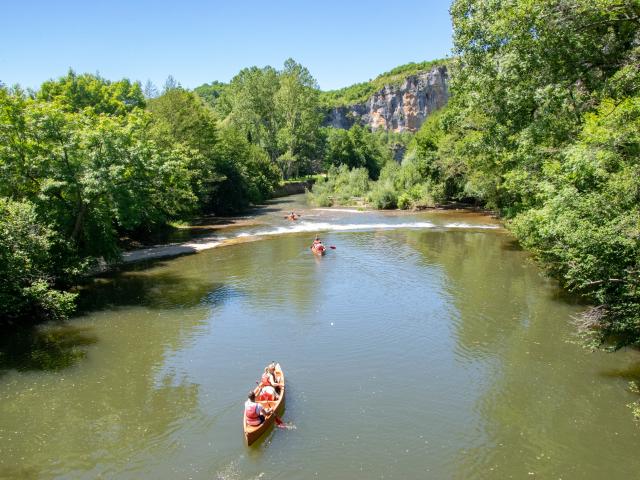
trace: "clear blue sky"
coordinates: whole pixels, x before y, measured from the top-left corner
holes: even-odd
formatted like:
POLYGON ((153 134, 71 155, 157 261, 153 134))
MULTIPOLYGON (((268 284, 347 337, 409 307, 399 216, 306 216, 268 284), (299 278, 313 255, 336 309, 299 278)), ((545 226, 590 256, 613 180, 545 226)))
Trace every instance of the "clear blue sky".
POLYGON ((69 67, 79 72, 98 73, 113 80, 125 77, 144 82, 150 78, 159 88, 170 73, 184 86, 190 88, 212 80, 229 81, 242 67, 271 65, 279 68, 287 57, 291 57, 306 66, 318 81, 322 89, 334 89, 369 79, 400 64, 445 57, 451 50, 451 26, 448 11, 450 0, 366 1, 335 0, 207 1, 103 1, 26 0, 4 2, 0 22, 0 81, 8 85, 18 84, 34 88, 45 80, 64 75, 69 67))

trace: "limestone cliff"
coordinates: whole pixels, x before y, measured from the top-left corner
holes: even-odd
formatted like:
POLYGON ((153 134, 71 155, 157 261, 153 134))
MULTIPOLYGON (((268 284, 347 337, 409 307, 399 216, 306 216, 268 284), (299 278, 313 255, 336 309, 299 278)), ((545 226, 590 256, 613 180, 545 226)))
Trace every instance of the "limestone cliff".
POLYGON ((356 123, 369 126, 373 129, 383 129, 397 132, 418 130, 426 118, 434 111, 445 105, 449 98, 447 66, 437 66, 428 71, 409 76, 399 85, 388 85, 372 95, 365 103, 333 108, 329 111, 326 120, 326 124, 338 128, 349 128, 356 123))

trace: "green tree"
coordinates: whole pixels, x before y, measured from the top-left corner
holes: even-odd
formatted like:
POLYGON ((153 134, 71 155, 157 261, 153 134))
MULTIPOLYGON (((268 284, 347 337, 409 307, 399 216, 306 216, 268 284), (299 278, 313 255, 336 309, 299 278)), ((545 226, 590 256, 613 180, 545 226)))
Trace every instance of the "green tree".
POLYGON ((327 143, 325 151, 325 161, 327 165, 345 165, 351 168, 358 168, 362 167, 366 168, 369 173, 370 178, 375 179, 377 178, 383 165, 388 161, 392 161, 391 156, 391 152, 380 142, 378 137, 365 128, 359 125, 355 125, 348 130, 334 129, 329 130, 327 138, 327 143))
POLYGON ((217 105, 217 110, 225 121, 244 133, 248 140, 264 148, 274 163, 280 153, 278 148, 277 135, 279 126, 275 103, 275 95, 279 88, 278 72, 273 67, 252 67, 241 70, 231 81, 228 88, 224 91, 217 105))
POLYGON ((56 278, 51 274, 58 269, 59 258, 55 254, 55 244, 60 241, 53 230, 39 220, 34 205, 28 202, 17 202, 0 196, 0 324, 11 324, 27 318, 34 322, 40 320, 52 319, 57 320, 66 318, 73 309, 74 294, 63 292, 54 288, 56 278))
POLYGON ((242 132, 250 142, 262 147, 268 154, 271 160, 280 166, 285 177, 311 171, 312 160, 319 156, 322 140, 320 129, 322 118, 319 105, 319 96, 317 83, 306 68, 289 58, 280 72, 270 66, 262 68, 254 67, 241 70, 222 91, 215 103, 216 110, 226 124, 230 125, 242 132))
POLYGON ((149 79, 145 84, 143 91, 145 98, 148 99, 156 98, 159 94, 158 90, 154 83, 149 79))
POLYGON ((156 136, 159 143, 164 143, 168 146, 178 143, 194 153, 190 158, 189 168, 192 190, 198 198, 201 211, 223 213, 240 211, 252 203, 258 203, 266 200, 272 191, 274 186, 280 179, 277 169, 269 164, 268 157, 260 147, 249 143, 245 135, 232 125, 223 126, 220 139, 216 119, 211 109, 195 94, 180 88, 176 88, 149 102, 148 107, 156 124, 156 136))
POLYGON ((5 127, 0 132, 0 194, 11 198, 32 200, 42 218, 47 218, 56 232, 75 247, 81 257, 88 256, 114 258, 118 255, 117 232, 158 224, 191 208, 194 200, 189 184, 189 153, 181 148, 161 148, 152 139, 150 117, 140 110, 121 116, 97 114, 90 107, 78 112, 71 112, 57 101, 49 102, 27 99, 21 91, 10 93, 3 89, 0 94, 0 121, 5 127))
POLYGON ((444 134, 438 141, 437 158, 454 157, 453 164, 464 164, 466 177, 465 191, 472 191, 512 220, 510 224, 521 242, 533 251, 564 286, 589 298, 596 306, 585 314, 583 323, 595 344, 610 342, 614 347, 640 343, 640 296, 637 283, 640 246, 638 242, 637 102, 640 86, 638 37, 640 30, 640 4, 634 0, 588 0, 498 1, 456 0, 451 7, 457 60, 452 66, 452 100, 443 121, 444 134))
POLYGON ((90 109, 97 114, 123 115, 137 108, 144 107, 145 101, 140 82, 131 82, 127 79, 111 82, 98 76, 89 74, 77 75, 73 70, 69 70, 68 74, 60 79, 44 82, 36 96, 38 100, 58 103, 65 111, 78 112, 86 108, 90 109))
POLYGON ((298 176, 301 170, 309 172, 311 158, 317 154, 320 139, 319 134, 322 118, 319 108, 319 92, 317 83, 306 68, 296 62, 292 59, 288 59, 284 64, 284 68, 279 74, 280 87, 276 94, 275 103, 280 127, 277 135, 279 151, 286 153, 287 162, 283 172, 287 178, 293 174, 298 176))
POLYGON ((221 129, 217 153, 219 161, 219 171, 224 177, 224 181, 218 184, 214 198, 214 211, 224 213, 241 211, 251 203, 258 204, 268 199, 281 179, 280 171, 261 147, 251 144, 246 138, 244 133, 230 126, 221 129))
POLYGON ((213 108, 216 106, 218 99, 223 93, 226 88, 227 88, 228 84, 218 81, 214 81, 209 84, 206 83, 195 88, 194 92, 204 100, 209 106, 213 108))

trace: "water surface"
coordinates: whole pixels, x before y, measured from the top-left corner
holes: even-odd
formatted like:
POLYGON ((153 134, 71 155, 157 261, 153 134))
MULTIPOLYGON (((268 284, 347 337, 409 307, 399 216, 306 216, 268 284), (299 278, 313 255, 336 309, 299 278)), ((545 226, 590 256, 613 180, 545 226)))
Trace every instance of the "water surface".
POLYGON ((487 217, 462 212, 390 213, 302 208, 302 222, 293 224, 282 219, 284 210, 300 207, 298 197, 275 202, 257 217, 262 224, 225 231, 218 247, 197 254, 139 265, 119 274, 101 279, 82 297, 86 312, 61 330, 47 329, 66 340, 52 352, 5 353, 0 381, 0 478, 242 479, 355 478, 634 478, 640 470, 640 432, 625 404, 638 399, 625 388, 628 380, 638 373, 640 360, 634 352, 590 353, 575 344, 570 318, 582 308, 563 297, 497 223, 487 217), (251 448, 244 447, 241 426, 243 401, 263 367, 271 359, 282 363, 289 384, 284 419, 296 429, 273 430, 251 448), (316 259, 307 248, 315 232, 336 249, 316 259))

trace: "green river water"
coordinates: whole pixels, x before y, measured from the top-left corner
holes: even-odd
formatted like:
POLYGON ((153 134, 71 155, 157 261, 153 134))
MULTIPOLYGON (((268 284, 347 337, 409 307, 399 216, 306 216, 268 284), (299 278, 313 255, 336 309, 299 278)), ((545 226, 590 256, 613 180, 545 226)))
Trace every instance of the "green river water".
POLYGON ((44 329, 57 347, 25 350, 20 339, 4 338, 0 369, 0 478, 21 479, 306 479, 432 478, 437 479, 534 478, 557 479, 624 479, 640 477, 640 430, 626 405, 638 398, 626 386, 640 371, 640 356, 634 351, 589 353, 576 344, 570 317, 585 308, 564 297, 495 221, 483 215, 460 212, 392 213, 303 208, 301 196, 277 200, 255 217, 260 224, 221 231, 220 246, 192 255, 135 265, 118 274, 102 278, 82 296, 83 313, 66 326, 44 329), (272 430, 251 448, 243 446, 242 404, 264 365, 273 359, 281 362, 289 383, 283 419, 290 428, 272 430), (315 258, 307 247, 317 231, 328 245, 336 246, 323 258, 315 258), (283 220, 283 212, 295 208, 304 214, 296 224, 283 220), (62 369, 61 362, 76 352, 87 352, 85 357, 62 369))

